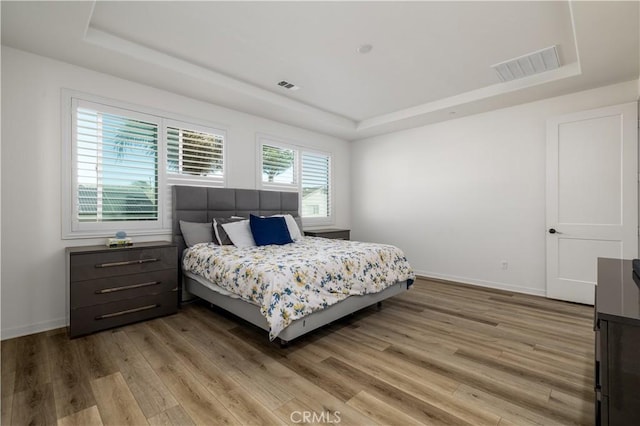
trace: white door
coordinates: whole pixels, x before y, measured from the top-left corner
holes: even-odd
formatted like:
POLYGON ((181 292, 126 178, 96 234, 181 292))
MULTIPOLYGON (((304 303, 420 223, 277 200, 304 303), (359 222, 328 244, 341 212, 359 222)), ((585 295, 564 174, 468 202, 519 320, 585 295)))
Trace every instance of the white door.
POLYGON ((550 119, 547 124, 547 183, 546 187, 547 263, 547 297, 588 304, 594 304, 594 287, 596 283, 598 257, 624 258, 636 258, 638 253, 638 130, 637 103, 629 103, 550 119))

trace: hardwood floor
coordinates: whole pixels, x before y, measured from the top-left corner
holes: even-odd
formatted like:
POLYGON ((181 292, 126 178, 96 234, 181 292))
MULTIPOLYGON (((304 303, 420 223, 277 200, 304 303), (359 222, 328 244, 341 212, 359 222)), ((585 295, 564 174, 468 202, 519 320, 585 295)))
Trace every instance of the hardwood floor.
POLYGON ((425 425, 589 425, 593 423, 593 353, 592 308, 535 297, 447 283, 418 280, 409 292, 384 302, 382 308, 371 307, 295 341, 284 349, 268 341, 267 333, 229 315, 199 304, 188 305, 175 315, 70 340, 63 329, 2 341, 2 425, 40 424, 85 425, 299 424, 304 423, 425 425))

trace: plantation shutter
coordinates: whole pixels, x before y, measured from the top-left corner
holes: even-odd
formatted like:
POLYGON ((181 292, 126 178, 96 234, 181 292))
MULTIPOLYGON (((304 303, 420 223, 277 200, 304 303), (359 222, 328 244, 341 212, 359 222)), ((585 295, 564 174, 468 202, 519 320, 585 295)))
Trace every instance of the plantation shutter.
POLYGON ((188 176, 216 178, 222 181, 224 174, 224 144, 225 136, 223 132, 217 132, 213 129, 206 129, 184 123, 172 122, 167 128, 167 169, 168 173, 188 176))
POLYGON ((154 117, 83 101, 75 101, 73 111, 74 165, 73 169, 75 198, 73 207, 75 222, 84 223, 139 221, 157 221, 159 217, 158 204, 158 122, 154 117))
POLYGON ((330 157, 324 154, 310 153, 302 152, 302 159, 301 177, 302 195, 302 216, 306 218, 315 217, 320 217, 325 218, 331 216, 330 205, 331 207, 330 174, 330 157))

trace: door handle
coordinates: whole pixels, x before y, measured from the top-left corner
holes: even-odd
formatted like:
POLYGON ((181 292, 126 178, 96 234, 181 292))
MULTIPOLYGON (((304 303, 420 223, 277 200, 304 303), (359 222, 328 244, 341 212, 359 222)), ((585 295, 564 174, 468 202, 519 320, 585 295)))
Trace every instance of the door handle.
POLYGON ((555 230, 557 229, 551 228, 547 231, 551 234, 562 234, 562 232, 555 230))

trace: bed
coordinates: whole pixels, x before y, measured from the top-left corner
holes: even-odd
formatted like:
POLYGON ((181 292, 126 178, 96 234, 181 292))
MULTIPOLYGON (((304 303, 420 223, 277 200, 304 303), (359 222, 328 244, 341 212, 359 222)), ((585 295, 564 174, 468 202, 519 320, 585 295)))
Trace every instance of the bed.
MULTIPOLYGON (((269 332, 272 340, 277 339, 284 344, 302 335, 354 312, 377 303, 406 291, 413 282, 413 272, 408 273, 405 266, 402 276, 405 278, 392 283, 387 282, 379 292, 349 296, 320 309, 314 308, 312 313, 302 313, 302 317, 287 321, 286 325, 280 324, 273 333, 273 318, 268 322, 260 305, 223 289, 206 279, 203 271, 183 271, 181 281, 183 300, 192 296, 197 296, 269 332)), ((290 214, 298 217, 298 193, 241 189, 174 186, 172 190, 172 218, 173 240, 179 247, 180 264, 183 268, 183 254, 187 248, 180 226, 180 220, 201 223, 210 222, 215 218, 228 218, 234 216, 249 217, 250 214, 265 216, 280 214, 290 214)), ((304 237, 305 242, 296 246, 297 242, 288 246, 314 251, 332 251, 331 245, 340 244, 336 241, 310 237, 304 237), (319 248, 320 243, 328 246, 319 248)), ((201 244, 193 247, 184 259, 188 269, 192 269, 194 251, 207 252, 212 259, 226 251, 220 247, 205 247, 201 244)), ((245 260, 256 253, 249 248, 247 252, 235 253, 236 257, 243 256, 245 260)), ((355 249, 366 250, 369 245, 353 242, 355 249)), ((281 247, 268 246, 273 252, 281 247)), ((293 253, 291 247, 287 248, 293 253)))

